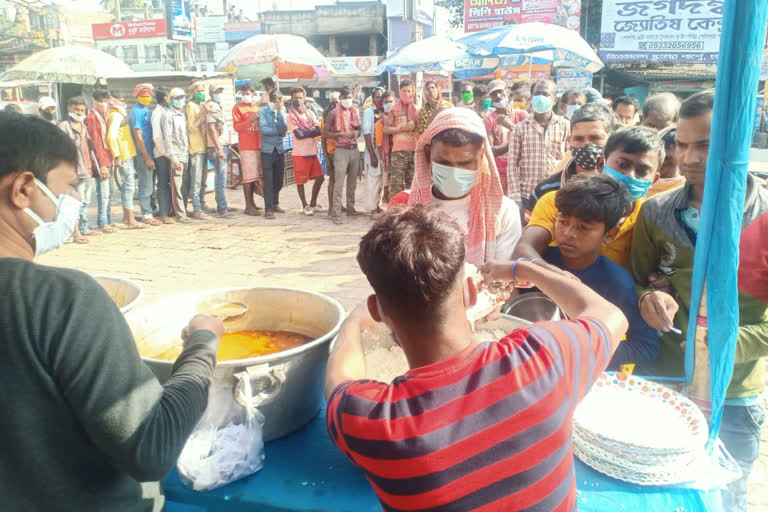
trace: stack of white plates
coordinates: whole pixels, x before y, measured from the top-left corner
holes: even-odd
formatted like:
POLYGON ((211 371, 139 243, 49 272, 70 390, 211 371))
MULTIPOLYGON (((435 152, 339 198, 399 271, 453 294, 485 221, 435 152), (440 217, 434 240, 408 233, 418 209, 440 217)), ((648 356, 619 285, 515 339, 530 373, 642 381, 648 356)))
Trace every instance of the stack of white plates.
POLYGON ((678 393, 651 381, 621 373, 611 375, 603 373, 575 411, 573 428, 575 453, 584 463, 605 474, 618 479, 644 485, 659 485, 681 483, 691 480, 691 468, 706 458, 705 445, 708 435, 708 424, 701 410, 692 402, 678 393))

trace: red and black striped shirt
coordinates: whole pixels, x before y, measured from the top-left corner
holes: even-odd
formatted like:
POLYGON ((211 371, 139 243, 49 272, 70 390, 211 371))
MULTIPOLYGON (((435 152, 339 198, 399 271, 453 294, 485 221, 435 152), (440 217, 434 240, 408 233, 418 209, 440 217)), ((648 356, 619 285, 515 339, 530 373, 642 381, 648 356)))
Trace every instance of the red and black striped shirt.
POLYGON ((331 393, 327 413, 328 432, 333 442, 364 472, 386 511, 452 512, 483 511, 572 511, 576 509, 576 492, 571 439, 571 417, 575 407, 610 361, 613 347, 606 327, 592 319, 544 323, 515 331, 498 342, 477 345, 450 359, 413 370, 387 384, 368 380, 343 382, 331 393))

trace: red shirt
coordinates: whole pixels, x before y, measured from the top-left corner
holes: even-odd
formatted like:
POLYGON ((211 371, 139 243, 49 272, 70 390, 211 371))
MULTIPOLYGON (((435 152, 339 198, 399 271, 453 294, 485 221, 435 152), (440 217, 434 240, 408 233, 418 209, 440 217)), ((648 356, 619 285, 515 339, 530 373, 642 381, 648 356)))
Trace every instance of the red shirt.
POLYGON ((612 351, 611 339, 603 324, 590 318, 539 324, 515 331, 498 342, 480 344, 450 359, 410 371, 389 384, 367 380, 342 382, 333 392, 328 402, 327 423, 330 438, 342 452, 364 471, 385 510, 429 511, 517 511, 525 509, 572 512, 577 506, 571 435, 572 414, 577 403, 586 395, 597 376, 607 367, 612 351))
POLYGON ((238 133, 238 146, 239 150, 261 150, 260 133, 258 129, 258 113, 260 106, 253 104, 238 104, 233 109, 232 113, 234 130, 238 133), (251 122, 252 113, 256 113, 255 120, 253 124, 251 122))
POLYGON ((768 238, 768 213, 764 213, 743 229, 741 235, 739 254, 738 281, 738 290, 768 304, 768 246, 766 242, 768 238))
POLYGON ((85 120, 85 125, 91 142, 92 148, 95 154, 100 167, 103 168, 111 168, 113 164, 113 160, 112 155, 106 143, 106 121, 100 121, 99 117, 102 116, 94 110, 91 110, 85 120))

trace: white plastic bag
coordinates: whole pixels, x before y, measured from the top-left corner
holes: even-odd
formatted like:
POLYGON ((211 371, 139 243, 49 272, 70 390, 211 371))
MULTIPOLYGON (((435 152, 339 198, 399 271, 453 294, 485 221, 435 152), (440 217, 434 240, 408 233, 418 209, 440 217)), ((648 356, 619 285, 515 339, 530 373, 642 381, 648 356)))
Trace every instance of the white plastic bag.
POLYGON ((212 385, 207 409, 187 441, 177 462, 177 466, 181 480, 185 486, 198 491, 210 490, 227 484, 254 473, 262 468, 264 463, 264 446, 262 432, 265 418, 252 403, 250 380, 246 373, 236 374, 239 384, 234 388, 230 385, 219 385, 218 381, 212 385))

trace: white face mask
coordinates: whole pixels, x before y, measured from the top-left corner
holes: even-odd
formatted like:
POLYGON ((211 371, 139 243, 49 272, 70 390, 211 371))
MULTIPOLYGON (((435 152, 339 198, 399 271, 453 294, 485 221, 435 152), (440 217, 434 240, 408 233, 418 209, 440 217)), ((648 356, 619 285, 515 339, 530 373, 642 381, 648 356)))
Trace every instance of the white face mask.
POLYGON ((573 105, 568 105, 567 108, 567 113, 566 111, 565 116, 567 119, 571 119, 574 113, 581 108, 581 105, 577 104, 573 105))
POLYGON ((254 103, 253 102, 254 97, 251 95, 243 95, 241 99, 243 103, 250 104, 254 103))
POLYGON ((54 220, 49 222, 44 221, 41 217, 29 208, 23 210, 37 222, 38 226, 33 230, 33 237, 35 241, 35 257, 62 246, 73 233, 78 219, 81 206, 81 202, 67 194, 60 194, 57 198, 45 184, 35 178, 35 183, 42 192, 49 197, 56 206, 56 216, 54 220))
POLYGON ((272 102, 271 102, 267 104, 272 111, 276 111, 276 103, 272 102))
POLYGON ((179 99, 174 99, 173 98, 172 103, 175 108, 179 110, 183 109, 185 105, 185 101, 184 97, 179 99))
POLYGON ((470 192, 477 182, 477 172, 471 170, 446 166, 432 161, 431 166, 433 183, 442 194, 449 198, 460 198, 465 196, 470 192))
POLYGON ((345 99, 341 100, 341 104, 344 109, 348 109, 352 106, 353 102, 354 101, 350 98, 345 99))
POLYGON ((505 109, 507 106, 507 99, 505 98, 501 98, 500 100, 492 103, 492 106, 497 109, 505 109))
POLYGON ((69 115, 71 118, 73 120, 80 123, 84 122, 85 118, 85 116, 84 115, 80 115, 70 112, 69 115))

